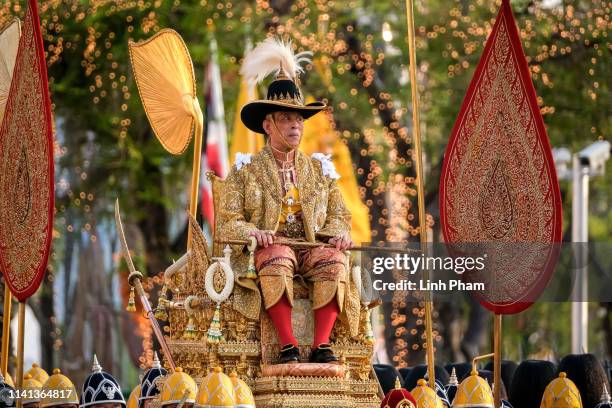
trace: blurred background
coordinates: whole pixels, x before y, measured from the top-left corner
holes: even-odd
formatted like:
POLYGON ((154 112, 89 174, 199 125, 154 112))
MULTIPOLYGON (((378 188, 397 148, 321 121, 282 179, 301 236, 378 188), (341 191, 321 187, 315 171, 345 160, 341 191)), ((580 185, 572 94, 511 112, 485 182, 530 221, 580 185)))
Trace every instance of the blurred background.
MULTIPOLYGON (((139 270, 146 274, 152 304, 156 304, 163 270, 183 253, 186 243, 186 212, 193 151, 174 157, 165 151, 151 131, 136 89, 129 60, 127 42, 144 40, 164 28, 173 28, 183 36, 192 57, 201 107, 205 110, 205 146, 227 146, 229 155, 204 153, 205 169, 226 172, 235 151, 254 150, 264 142, 244 129, 236 116, 244 102, 264 93, 266 84, 251 89, 240 81, 239 69, 245 50, 270 34, 293 40, 297 51, 312 50, 315 56, 301 79, 304 95, 329 103, 332 112, 307 122, 303 150, 331 153, 343 177, 343 193, 356 218, 353 226, 355 242, 418 240, 406 23, 404 0, 344 1, 304 0, 209 1, 39 0, 55 126, 56 178, 56 206, 54 236, 48 273, 38 293, 28 303, 26 342, 26 369, 35 361, 48 370, 60 366, 79 386, 90 369, 94 351, 104 368, 116 375, 127 389, 134 385, 151 349, 155 347, 146 318, 124 311, 128 296, 127 269, 120 261, 112 209, 119 196, 127 236, 139 270)), ((551 145, 575 152, 610 135, 610 2, 599 0, 511 0, 551 145)), ((425 191, 429 225, 435 241, 440 241, 438 187, 443 153, 465 92, 493 25, 500 0, 416 0, 415 15, 421 122, 425 153, 425 191)), ((570 303, 538 303, 524 313, 504 318, 503 357, 517 361, 528 357, 555 360, 571 351, 570 303)), ((466 296, 463 302, 435 304, 436 359, 442 363, 469 360, 475 355, 492 351, 492 315, 466 296)), ((424 306, 399 299, 383 305, 376 323, 378 342, 377 361, 403 367, 423 363, 424 306)), ((612 213, 608 204, 612 188, 610 160, 604 176, 591 179, 588 213, 589 241, 609 242, 612 237, 612 213)), ((606 360, 612 353, 611 305, 589 303, 589 351, 606 360)), ((564 241, 571 241, 571 183, 560 179, 564 210, 564 241)), ((0 10, 0 28, 14 16, 23 17, 26 1, 3 1, 0 10)), ((202 185, 200 222, 209 231, 211 207, 202 185)))

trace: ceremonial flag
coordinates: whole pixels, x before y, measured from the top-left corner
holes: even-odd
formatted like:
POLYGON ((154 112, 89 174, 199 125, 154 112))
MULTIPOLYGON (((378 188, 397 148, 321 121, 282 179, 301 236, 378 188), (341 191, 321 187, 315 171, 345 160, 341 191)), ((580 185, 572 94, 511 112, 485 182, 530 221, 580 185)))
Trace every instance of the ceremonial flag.
MULTIPOLYGON (((351 237, 357 243, 371 242, 371 233, 368 209, 361 199, 349 149, 332 127, 332 115, 324 111, 304 122, 304 133, 301 148, 308 156, 315 152, 320 152, 331 155, 332 160, 340 177, 338 184, 348 209, 352 214, 351 237)), ((314 101, 313 97, 307 97, 307 103, 314 101)))
POLYGON ((238 97, 234 119, 233 133, 230 146, 230 165, 234 165, 235 156, 237 152, 256 154, 264 147, 265 143, 263 135, 250 130, 241 122, 240 115, 241 108, 248 102, 257 99, 257 92, 254 84, 250 86, 245 80, 241 81, 239 96, 238 97))
POLYGON ((229 170, 226 127, 222 93, 222 83, 218 61, 217 42, 213 36, 210 45, 210 60, 207 67, 206 77, 205 116, 206 120, 204 137, 205 143, 205 149, 202 157, 201 192, 202 202, 201 206, 203 217, 214 227, 214 212, 211 185, 206 176, 207 172, 211 171, 221 178, 225 178, 229 170))

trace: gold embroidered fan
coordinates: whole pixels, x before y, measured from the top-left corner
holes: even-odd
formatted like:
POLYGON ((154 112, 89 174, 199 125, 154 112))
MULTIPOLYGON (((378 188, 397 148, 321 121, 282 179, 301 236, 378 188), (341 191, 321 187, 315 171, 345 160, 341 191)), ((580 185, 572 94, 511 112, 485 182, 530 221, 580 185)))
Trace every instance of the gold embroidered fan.
POLYGON ((21 28, 20 20, 15 17, 0 33, 0 127, 2 123, 11 85, 18 47, 21 28))
MULTIPOLYGON (((179 34, 171 29, 165 29, 148 39, 137 43, 130 41, 128 45, 131 62, 138 89, 147 117, 156 136, 165 149, 172 154, 181 155, 189 145, 192 131, 195 126, 195 145, 190 200, 190 214, 196 218, 202 141, 203 115, 196 96, 196 89, 193 65, 187 47, 179 34)), ((189 230, 188 245, 191 246, 191 230, 189 230)))

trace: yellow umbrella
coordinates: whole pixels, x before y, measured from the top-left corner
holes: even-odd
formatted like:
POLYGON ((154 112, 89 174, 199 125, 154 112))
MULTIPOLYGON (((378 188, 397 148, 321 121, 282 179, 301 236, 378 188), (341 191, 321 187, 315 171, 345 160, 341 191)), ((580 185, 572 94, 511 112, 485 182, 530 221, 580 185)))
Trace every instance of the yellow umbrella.
MULTIPOLYGON (((131 62, 138 89, 147 117, 156 136, 165 149, 172 154, 178 155, 183 153, 189 144, 193 128, 195 127, 195 141, 190 200, 190 214, 196 218, 202 142, 203 115, 196 96, 195 78, 192 61, 184 41, 176 31, 169 29, 164 29, 149 39, 136 43, 130 41, 128 45, 131 62)), ((188 248, 191 244, 191 233, 189 229, 188 248)))
POLYGON ((10 90, 12 77, 17 54, 21 29, 21 24, 19 19, 15 18, 0 32, 0 126, 1 126, 10 90))

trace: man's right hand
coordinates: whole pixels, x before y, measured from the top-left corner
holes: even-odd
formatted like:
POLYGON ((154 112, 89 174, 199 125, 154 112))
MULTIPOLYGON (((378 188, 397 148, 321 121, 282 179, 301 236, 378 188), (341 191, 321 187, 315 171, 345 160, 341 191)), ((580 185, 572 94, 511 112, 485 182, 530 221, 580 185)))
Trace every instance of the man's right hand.
POLYGON ((258 246, 266 248, 274 243, 274 232, 270 231, 255 230, 248 235, 256 238, 258 245, 258 246))

